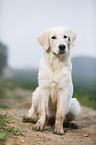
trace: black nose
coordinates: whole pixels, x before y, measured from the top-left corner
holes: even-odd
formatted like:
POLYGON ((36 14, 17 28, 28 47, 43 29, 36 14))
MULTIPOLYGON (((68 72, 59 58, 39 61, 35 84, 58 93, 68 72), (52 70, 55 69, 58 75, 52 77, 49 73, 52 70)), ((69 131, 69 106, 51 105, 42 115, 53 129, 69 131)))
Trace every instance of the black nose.
POLYGON ((59 44, 59 49, 63 51, 66 47, 65 45, 61 44, 60 46, 59 44))

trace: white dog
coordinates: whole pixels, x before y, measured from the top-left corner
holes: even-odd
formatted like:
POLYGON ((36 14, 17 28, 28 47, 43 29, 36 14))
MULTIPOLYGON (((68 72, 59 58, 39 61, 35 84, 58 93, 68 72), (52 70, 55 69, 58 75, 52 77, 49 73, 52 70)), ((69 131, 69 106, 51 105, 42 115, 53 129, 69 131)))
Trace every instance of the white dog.
POLYGON ((74 41, 76 37, 76 36, 75 32, 70 29, 66 27, 55 27, 50 29, 49 29, 42 33, 38 38, 39 43, 43 46, 44 50, 44 55, 40 62, 38 79, 39 83, 39 87, 37 88, 33 94, 32 99, 32 106, 30 110, 29 109, 28 117, 32 117, 33 122, 38 122, 34 125, 33 129, 42 131, 44 129, 46 118, 49 117, 47 118, 55 117, 55 122, 54 133, 59 134, 64 134, 63 125, 64 121, 69 122, 73 120, 80 112, 80 107, 79 103, 76 98, 72 98, 73 92, 73 86, 71 76, 72 65, 69 57, 70 53, 70 47, 74 45, 74 41))

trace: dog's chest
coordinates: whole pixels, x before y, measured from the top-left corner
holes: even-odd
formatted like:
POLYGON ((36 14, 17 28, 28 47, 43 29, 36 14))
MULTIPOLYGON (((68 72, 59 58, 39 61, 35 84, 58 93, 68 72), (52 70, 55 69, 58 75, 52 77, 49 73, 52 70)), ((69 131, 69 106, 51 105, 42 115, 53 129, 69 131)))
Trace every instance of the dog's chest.
POLYGON ((52 100, 54 101, 52 102, 55 102, 57 98, 58 94, 57 85, 54 83, 52 83, 50 95, 52 100))
POLYGON ((58 74, 51 73, 49 76, 49 80, 50 88, 49 86, 50 90, 50 94, 53 101, 54 100, 55 101, 57 97, 58 93, 58 91, 60 88, 60 75, 58 74))

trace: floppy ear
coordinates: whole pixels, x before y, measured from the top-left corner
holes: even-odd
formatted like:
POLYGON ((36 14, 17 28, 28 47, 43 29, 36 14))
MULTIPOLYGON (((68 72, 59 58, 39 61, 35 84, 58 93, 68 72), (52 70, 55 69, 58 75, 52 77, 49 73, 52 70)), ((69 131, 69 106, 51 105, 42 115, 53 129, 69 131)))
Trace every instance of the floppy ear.
POLYGON ((76 34, 73 30, 69 29, 69 42, 72 47, 74 46, 74 42, 76 38, 76 34))
POLYGON ((39 35, 37 39, 40 44, 44 49, 46 52, 48 50, 49 46, 49 31, 48 30, 44 31, 43 33, 41 33, 40 37, 39 35))

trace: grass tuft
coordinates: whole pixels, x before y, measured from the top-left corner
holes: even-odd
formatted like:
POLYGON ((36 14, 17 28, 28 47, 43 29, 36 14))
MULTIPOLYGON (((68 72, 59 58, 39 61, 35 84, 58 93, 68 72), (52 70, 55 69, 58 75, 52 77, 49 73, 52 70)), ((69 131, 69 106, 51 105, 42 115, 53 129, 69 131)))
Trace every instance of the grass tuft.
POLYGON ((3 144, 4 140, 5 142, 7 138, 10 134, 12 134, 16 136, 24 136, 23 130, 22 132, 19 127, 10 127, 10 122, 12 119, 8 117, 7 118, 7 114, 2 115, 4 114, 0 114, 0 145, 3 144))

